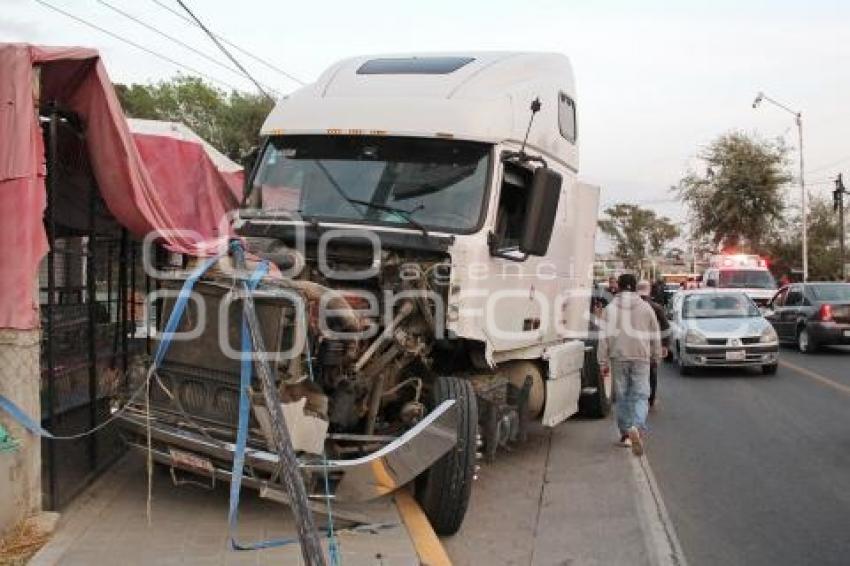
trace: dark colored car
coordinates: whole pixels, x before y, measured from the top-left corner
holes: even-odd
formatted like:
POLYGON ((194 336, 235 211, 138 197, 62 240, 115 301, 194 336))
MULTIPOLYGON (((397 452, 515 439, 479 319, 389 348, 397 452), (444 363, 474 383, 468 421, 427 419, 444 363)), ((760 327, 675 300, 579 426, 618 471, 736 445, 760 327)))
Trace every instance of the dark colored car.
POLYGON ((850 283, 828 282, 809 282, 786 285, 779 290, 770 303, 765 315, 774 327, 781 342, 795 343, 801 352, 809 353, 824 345, 850 344, 850 283))

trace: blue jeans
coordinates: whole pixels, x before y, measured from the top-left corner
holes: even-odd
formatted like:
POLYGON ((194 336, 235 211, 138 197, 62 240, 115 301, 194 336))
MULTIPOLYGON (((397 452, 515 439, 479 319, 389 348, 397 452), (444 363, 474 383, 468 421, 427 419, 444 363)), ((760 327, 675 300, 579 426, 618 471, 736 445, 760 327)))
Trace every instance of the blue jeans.
POLYGON ((646 421, 648 410, 648 400, 650 393, 650 363, 646 361, 624 360, 612 360, 611 365, 612 379, 616 397, 616 415, 618 428, 621 434, 625 434, 630 427, 634 426, 642 431, 646 429, 646 421))

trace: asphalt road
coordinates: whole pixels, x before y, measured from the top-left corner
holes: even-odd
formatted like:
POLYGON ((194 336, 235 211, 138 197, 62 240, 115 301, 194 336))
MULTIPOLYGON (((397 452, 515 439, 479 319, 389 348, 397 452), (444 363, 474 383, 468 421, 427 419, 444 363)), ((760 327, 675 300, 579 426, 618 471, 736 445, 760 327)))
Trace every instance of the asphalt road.
POLYGON ((685 377, 680 376, 673 365, 664 365, 660 377, 658 409, 650 415, 651 434, 647 455, 690 566, 727 565, 850 565, 850 349, 835 348, 807 356, 783 347, 779 371, 774 377, 743 370, 712 370, 685 377))

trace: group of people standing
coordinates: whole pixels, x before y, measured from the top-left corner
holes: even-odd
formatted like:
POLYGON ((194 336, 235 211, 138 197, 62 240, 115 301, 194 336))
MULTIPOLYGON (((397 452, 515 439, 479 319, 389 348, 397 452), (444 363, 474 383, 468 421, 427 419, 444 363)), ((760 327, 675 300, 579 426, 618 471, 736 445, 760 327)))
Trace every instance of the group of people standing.
POLYGON ((646 439, 648 409, 656 404, 658 364, 667 354, 666 342, 669 326, 663 307, 651 299, 651 284, 647 281, 638 282, 634 274, 623 274, 618 278, 609 280, 609 292, 613 297, 597 314, 599 329, 598 359, 602 375, 611 378, 616 399, 615 407, 616 419, 620 435, 619 444, 630 449, 637 456, 643 455, 646 439))

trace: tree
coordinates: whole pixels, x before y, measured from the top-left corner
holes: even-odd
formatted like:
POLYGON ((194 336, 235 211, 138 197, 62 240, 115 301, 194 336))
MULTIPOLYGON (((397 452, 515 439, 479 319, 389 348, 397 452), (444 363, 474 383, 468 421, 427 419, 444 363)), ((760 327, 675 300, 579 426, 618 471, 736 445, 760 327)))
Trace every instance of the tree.
POLYGON ((606 217, 598 222, 599 228, 614 241, 616 254, 621 258, 627 268, 641 270, 644 260, 651 256, 659 255, 667 244, 679 236, 679 229, 669 218, 662 216, 657 216, 655 212, 633 204, 619 203, 605 210, 606 217))
MULTIPOLYGON (((809 273, 809 280, 835 280, 841 278, 840 237, 839 217, 833 208, 832 201, 822 197, 815 197, 810 201, 808 220, 809 273)), ((792 270, 802 268, 801 233, 791 228, 800 224, 799 212, 791 218, 778 225, 773 234, 773 239, 765 250, 771 262, 771 269, 777 276, 787 274, 792 270)))
POLYGON ((781 139, 771 142, 739 132, 731 132, 717 138, 699 153, 698 158, 705 164, 702 174, 692 170, 686 174, 673 189, 691 212, 693 235, 697 237, 707 236, 717 245, 732 249, 747 248, 754 252, 759 252, 767 236, 782 219, 784 208, 781 186, 792 179, 787 172, 787 149, 781 139))
POLYGON ((259 129, 274 105, 267 97, 234 91, 229 94, 206 83, 201 78, 179 75, 170 80, 148 85, 133 84, 128 86, 116 83, 115 88, 127 117, 175 121, 184 123, 212 145, 247 168, 250 167, 259 138, 259 129))

